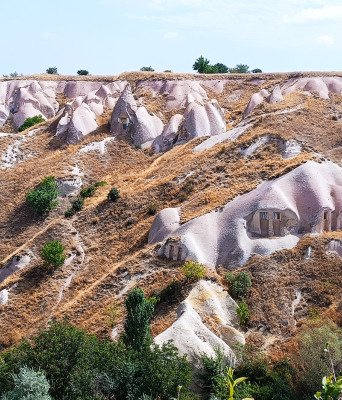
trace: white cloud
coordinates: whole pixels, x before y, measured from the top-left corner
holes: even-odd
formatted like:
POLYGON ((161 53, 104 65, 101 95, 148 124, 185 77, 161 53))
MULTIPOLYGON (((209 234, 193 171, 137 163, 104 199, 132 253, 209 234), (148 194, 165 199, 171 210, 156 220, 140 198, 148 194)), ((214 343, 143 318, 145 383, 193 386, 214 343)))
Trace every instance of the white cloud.
POLYGON ((168 40, 176 40, 180 38, 180 35, 176 32, 168 32, 164 34, 163 37, 168 40))
POLYGON ((308 22, 314 21, 337 20, 342 20, 342 6, 324 6, 320 8, 310 8, 304 9, 291 17, 286 18, 287 22, 303 23, 308 22))
POLYGON ((334 43, 334 38, 331 36, 327 35, 324 35, 317 37, 316 40, 317 43, 325 45, 333 45, 334 43))

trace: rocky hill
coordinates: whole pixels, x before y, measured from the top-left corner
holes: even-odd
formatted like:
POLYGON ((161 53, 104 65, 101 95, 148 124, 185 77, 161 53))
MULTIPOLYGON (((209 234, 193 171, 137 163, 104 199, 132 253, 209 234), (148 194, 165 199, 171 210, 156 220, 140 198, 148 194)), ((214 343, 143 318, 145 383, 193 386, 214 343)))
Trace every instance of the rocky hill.
POLYGON ((183 352, 195 355, 204 350, 210 354, 219 343, 231 357, 234 342, 252 341, 278 358, 290 351, 296 332, 314 310, 339 322, 341 303, 340 274, 342 263, 342 171, 341 166, 342 126, 342 74, 328 73, 189 75, 166 73, 126 73, 116 77, 89 77, 81 78, 46 75, 0 80, 0 215, 0 351, 35 332, 49 321, 67 315, 71 322, 101 336, 119 337, 124 317, 121 306, 126 293, 136 285, 162 299, 153 318, 152 331, 158 343, 173 337, 183 352), (239 326, 235 302, 227 293, 228 286, 223 277, 226 272, 244 270, 252 276, 252 289, 247 299, 251 317, 246 327, 239 326), (25 194, 47 176, 55 176, 59 186, 59 206, 47 215, 38 216, 25 203, 25 194), (39 252, 50 240, 60 240, 66 247, 67 259, 57 271, 45 268, 39 252), (206 279, 195 284, 184 279, 179 267, 186 259, 206 264, 208 271, 206 279), (93 197, 87 198, 81 211, 67 219, 64 214, 81 189, 104 180, 93 197), (46 121, 19 134, 18 129, 26 119, 40 114, 46 121), (120 190, 118 202, 110 202, 106 196, 112 186, 120 190), (114 324, 111 315, 115 308, 117 316, 114 324), (177 291, 168 290, 178 281, 177 291))

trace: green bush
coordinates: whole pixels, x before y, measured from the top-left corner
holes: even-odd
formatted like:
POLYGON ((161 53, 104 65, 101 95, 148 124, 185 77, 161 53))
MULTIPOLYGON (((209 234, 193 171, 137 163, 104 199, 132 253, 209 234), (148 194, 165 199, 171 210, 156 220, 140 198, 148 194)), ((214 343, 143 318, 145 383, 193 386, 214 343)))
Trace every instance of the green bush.
POLYGON ((238 308, 237 306, 236 311, 239 317, 239 321, 241 325, 245 324, 248 320, 250 315, 249 312, 247 304, 245 302, 241 302, 238 304, 238 308))
POLYGON ((96 188, 93 186, 92 186, 85 188, 81 189, 80 194, 80 195, 83 199, 91 197, 95 194, 96 188))
POLYGON ((230 68, 229 71, 231 73, 249 73, 249 66, 245 64, 237 64, 234 68, 230 68))
POLYGON ((258 68, 254 69, 250 72, 253 73, 262 73, 262 70, 258 68))
POLYGON ((106 181, 98 181, 100 182, 96 182, 93 186, 96 188, 104 186, 108 184, 106 181))
POLYGON ((35 371, 25 366, 25 367, 20 368, 19 373, 13 376, 14 385, 14 389, 8 392, 1 397, 1 400, 52 400, 48 393, 50 386, 44 374, 40 371, 35 371))
POLYGON ((81 199, 76 199, 71 202, 72 206, 72 209, 74 212, 78 212, 82 210, 84 203, 84 202, 83 198, 79 198, 81 199))
POLYGON ((67 211, 65 211, 64 215, 66 218, 70 218, 71 217, 75 214, 75 210, 72 208, 68 209, 67 211))
POLYGON ((63 265, 64 261, 65 261, 66 257, 64 254, 65 246, 64 248, 63 244, 58 241, 52 241, 45 244, 40 254, 42 259, 44 260, 46 265, 51 265, 57 268, 63 265))
POLYGON ((114 188, 112 188, 109 192, 107 196, 108 199, 114 202, 118 200, 120 196, 120 193, 118 189, 114 188))
POLYGON ((299 381, 299 386, 302 393, 315 393, 317 388, 321 386, 322 376, 330 376, 332 373, 329 353, 336 368, 335 369, 336 376, 342 376, 342 329, 336 325, 333 321, 327 319, 325 320, 314 320, 309 322, 307 326, 302 329, 297 338, 298 344, 298 352, 294 358, 294 365, 296 369, 296 374, 299 381), (324 351, 328 342, 330 344, 328 353, 324 351))
POLYGON ((201 264, 197 262, 188 261, 184 263, 184 264, 181 268, 181 270, 187 279, 192 279, 197 280, 202 279, 205 275, 207 271, 205 267, 201 264))
POLYGON ((49 67, 48 69, 47 67, 46 73, 49 74, 58 74, 57 69, 57 67, 49 67))
POLYGON ((82 70, 78 70, 77 73, 79 75, 89 75, 89 71, 81 69, 82 70))
POLYGON ((58 201, 53 199, 56 199, 59 193, 57 184, 53 176, 49 176, 44 178, 36 188, 28 192, 26 196, 26 200, 28 204, 40 214, 50 211, 56 208, 58 204, 58 201))
POLYGON ((23 124, 18 128, 18 131, 21 132, 33 126, 42 122, 45 122, 45 119, 40 115, 36 115, 36 116, 29 118, 27 118, 23 124))
POLYGON ((207 70, 209 65, 210 65, 210 61, 202 56, 200 56, 195 62, 193 65, 192 69, 197 71, 199 73, 206 73, 207 70))
POLYGON ((230 291, 234 298, 241 299, 245 298, 248 294, 252 285, 250 276, 247 272, 241 271, 243 272, 240 272, 236 275, 230 272, 226 273, 224 277, 224 278, 230 286, 230 291))

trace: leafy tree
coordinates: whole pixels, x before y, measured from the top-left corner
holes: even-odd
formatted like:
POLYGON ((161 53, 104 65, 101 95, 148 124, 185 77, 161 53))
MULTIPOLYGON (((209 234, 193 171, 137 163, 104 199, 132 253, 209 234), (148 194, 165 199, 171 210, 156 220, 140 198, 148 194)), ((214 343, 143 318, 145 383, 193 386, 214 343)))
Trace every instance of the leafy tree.
POLYGON ((58 204, 58 201, 54 199, 56 199, 59 193, 57 184, 53 176, 49 176, 44 178, 36 188, 30 191, 26 195, 26 200, 28 204, 40 214, 50 211, 56 208, 58 204))
POLYGON ((262 70, 258 68, 254 69, 250 72, 253 73, 262 73, 262 70))
POLYGON ((218 73, 219 71, 218 72, 218 67, 215 65, 208 65, 206 68, 205 73, 210 74, 218 73))
POLYGON ((207 69, 210 63, 210 61, 202 56, 200 56, 195 62, 193 65, 192 69, 197 71, 199 73, 206 73, 207 71, 207 69))
POLYGON ((140 68, 140 71, 150 71, 151 72, 156 71, 150 66, 148 67, 144 67, 140 68))
POLYGON ((42 122, 45 122, 45 120, 41 115, 37 115, 31 118, 27 118, 23 124, 18 128, 18 131, 21 132, 33 126, 42 122))
POLYGON ((229 72, 232 73, 249 73, 249 66, 244 64, 237 64, 235 67, 230 69, 229 72))
POLYGON ((57 69, 57 67, 49 67, 48 69, 47 67, 46 73, 49 74, 58 74, 57 69))
POLYGON ((45 244, 40 254, 43 260, 45 261, 46 265, 51 265, 57 268, 63 265, 64 261, 65 261, 66 257, 64 254, 65 246, 64 248, 63 244, 58 241, 52 241, 45 244))
POLYGON ((154 311, 154 307, 156 303, 156 298, 146 299, 143 289, 134 288, 127 296, 125 303, 127 311, 127 317, 124 328, 125 332, 123 338, 125 345, 133 348, 134 350, 139 351, 145 346, 151 344, 150 329, 149 322, 154 311))
POLYGON ((81 69, 77 71, 77 74, 80 75, 89 75, 89 71, 81 69))
POLYGON ((114 188, 112 188, 109 192, 107 196, 108 199, 114 202, 118 200, 120 196, 120 193, 118 189, 114 188))
POLYGON ((45 376, 42 372, 31 369, 27 367, 21 367, 18 374, 13 375, 13 379, 15 387, 12 391, 8 392, 1 397, 1 400, 52 400, 48 393, 50 386, 45 376))
POLYGON ((216 67, 218 73, 228 73, 229 71, 228 67, 225 65, 221 63, 217 63, 213 66, 216 67))

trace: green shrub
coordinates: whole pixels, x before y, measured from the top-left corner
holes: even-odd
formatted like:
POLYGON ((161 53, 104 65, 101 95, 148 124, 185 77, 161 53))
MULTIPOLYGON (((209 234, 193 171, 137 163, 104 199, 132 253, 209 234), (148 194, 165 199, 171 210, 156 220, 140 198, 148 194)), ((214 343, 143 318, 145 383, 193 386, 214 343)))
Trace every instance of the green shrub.
POLYGON ((187 279, 191 279, 198 280, 203 278, 207 272, 205 267, 201 264, 197 262, 188 261, 184 263, 184 264, 181 268, 181 270, 187 279))
POLYGON ((82 70, 78 70, 77 73, 79 75, 89 75, 89 71, 81 69, 82 70))
POLYGON ((258 68, 254 69, 250 72, 253 73, 262 73, 262 70, 258 68))
POLYGON ((40 254, 42 259, 44 260, 46 265, 51 265, 57 268, 63 265, 64 261, 65 261, 66 257, 64 254, 65 246, 64 248, 63 244, 58 241, 52 241, 45 244, 40 254))
POLYGON ((226 273, 224 277, 224 278, 230 286, 230 291, 234 298, 240 299, 245 298, 248 294, 252 285, 250 276, 247 272, 241 271, 243 272, 240 272, 236 275, 230 272, 226 273))
POLYGON ((44 178, 36 188, 28 192, 26 196, 26 200, 29 205, 34 209, 41 214, 52 210, 56 208, 58 204, 58 201, 53 199, 56 199, 59 193, 57 184, 53 176, 49 176, 44 178))
POLYGON ((154 203, 150 203, 148 207, 148 214, 151 215, 155 215, 157 210, 157 205, 154 203))
POLYGON ((206 73, 207 69, 210 64, 210 61, 202 56, 200 56, 195 62, 192 67, 192 69, 197 71, 199 73, 206 73))
POLYGON ((49 74, 58 74, 57 69, 57 67, 49 67, 48 69, 47 67, 46 73, 49 74))
POLYGON ((120 196, 120 193, 118 189, 114 188, 112 188, 109 192, 107 196, 108 199, 114 202, 118 200, 120 196))
POLYGON ((156 71, 150 66, 148 67, 144 67, 140 68, 140 71, 150 71, 151 72, 156 71))
POLYGON ((48 393, 50 386, 44 374, 40 371, 35 371, 25 366, 19 369, 19 373, 13 376, 14 385, 14 389, 12 391, 8 392, 1 397, 1 400, 52 400, 48 393))
POLYGON ((75 213, 75 210, 72 208, 68 209, 64 214, 64 215, 67 219, 68 218, 72 217, 75 213))
POLYGON ((311 321, 302 329, 297 338, 298 344, 298 352, 294 358, 294 365, 299 382, 301 393, 315 393, 317 388, 321 386, 322 376, 329 376, 332 374, 331 363, 329 354, 335 367, 336 376, 342 376, 342 329, 336 325, 333 321, 327 319, 322 321, 318 320, 311 321), (325 352, 326 344, 329 343, 329 353, 325 352))
POLYGON ((322 382, 322 391, 317 391, 314 397, 314 398, 318 400, 338 400, 341 398, 340 396, 342 392, 342 377, 339 377, 335 380, 333 376, 329 376, 331 377, 323 377, 322 382))
POLYGON ((245 302, 241 302, 240 304, 239 302, 237 309, 236 307, 236 311, 239 317, 239 321, 241 325, 245 324, 248 320, 250 315, 249 312, 247 304, 245 302))
POLYGON ((79 198, 81 199, 76 199, 71 202, 72 206, 72 209, 74 212, 78 212, 82 210, 84 203, 84 202, 83 198, 79 198))
POLYGON ((91 186, 86 188, 81 189, 80 194, 80 195, 83 199, 91 197, 95 194, 96 188, 97 187, 91 186))
POLYGON ((100 182, 96 182, 93 186, 96 188, 104 186, 108 184, 106 181, 98 181, 100 182))
POLYGON ((234 68, 230 68, 229 71, 231 73, 249 73, 249 66, 245 64, 237 64, 234 68))
POLYGON ((29 118, 27 118, 23 124, 18 128, 18 131, 21 132, 33 126, 42 122, 45 122, 45 119, 40 115, 36 115, 36 116, 29 118))

